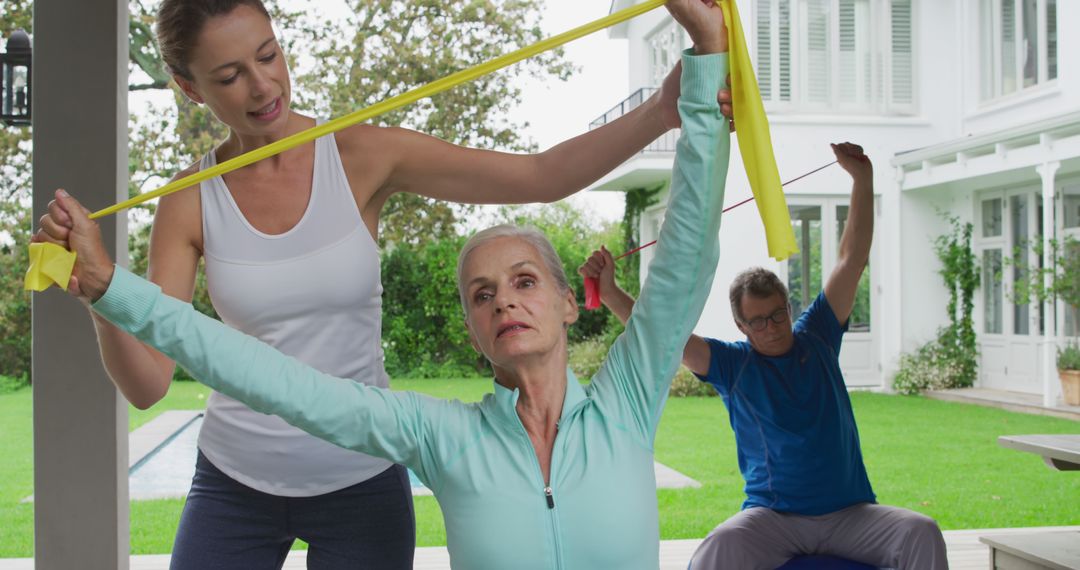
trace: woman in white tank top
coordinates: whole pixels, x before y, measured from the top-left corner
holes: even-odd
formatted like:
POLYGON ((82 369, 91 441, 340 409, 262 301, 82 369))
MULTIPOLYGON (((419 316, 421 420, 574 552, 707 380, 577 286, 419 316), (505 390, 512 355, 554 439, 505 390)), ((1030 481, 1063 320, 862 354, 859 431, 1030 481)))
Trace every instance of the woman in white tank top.
MULTIPOLYGON (((171 296, 191 300, 199 258, 205 258, 209 293, 222 320, 325 372, 372 385, 387 386, 380 345, 381 290, 376 239, 380 210, 392 193, 410 192, 438 199, 469 203, 555 202, 590 184, 677 124, 678 70, 674 71, 658 94, 616 121, 532 156, 462 148, 410 130, 359 125, 203 183, 198 191, 184 191, 162 198, 155 215, 147 276, 171 296)), ((403 469, 375 458, 339 449, 217 393, 211 397, 199 443, 200 459, 178 532, 172 568, 279 568, 295 537, 309 542, 309 568, 411 568, 414 539, 411 494, 403 469)), ((285 60, 261 0, 163 0, 158 15, 157 38, 169 72, 190 100, 207 106, 230 130, 229 136, 201 162, 175 175, 179 178, 313 126, 316 121, 290 110, 291 86, 285 60)), ((126 399, 143 410, 166 395, 175 363, 95 316, 105 366, 126 399)))

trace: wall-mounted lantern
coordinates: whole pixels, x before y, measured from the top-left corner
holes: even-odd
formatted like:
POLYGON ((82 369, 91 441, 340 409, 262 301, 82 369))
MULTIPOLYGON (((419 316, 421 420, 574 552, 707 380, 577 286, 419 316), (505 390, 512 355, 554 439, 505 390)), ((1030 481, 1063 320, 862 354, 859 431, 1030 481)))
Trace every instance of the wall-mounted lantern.
POLYGON ((24 30, 16 30, 7 39, 6 52, 0 54, 0 120, 9 126, 31 125, 31 79, 32 49, 30 37, 24 30))

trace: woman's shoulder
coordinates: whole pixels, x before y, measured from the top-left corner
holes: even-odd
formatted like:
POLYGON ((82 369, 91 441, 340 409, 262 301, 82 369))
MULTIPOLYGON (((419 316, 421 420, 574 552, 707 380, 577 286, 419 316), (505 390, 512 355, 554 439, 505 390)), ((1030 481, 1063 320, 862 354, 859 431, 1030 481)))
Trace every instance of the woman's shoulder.
POLYGON ((195 174, 201 170, 201 160, 199 160, 182 169, 171 177, 170 181, 173 182, 195 174))
POLYGON ((335 137, 339 148, 343 153, 359 152, 366 156, 373 153, 390 151, 399 144, 403 136, 410 130, 398 127, 389 127, 367 124, 357 124, 345 128, 335 133, 335 137))
MULTIPOLYGON (((184 236, 184 240, 196 243, 201 241, 201 202, 198 190, 200 184, 194 184, 161 197, 154 215, 154 225, 158 235, 168 234, 184 236)), ((199 172, 200 162, 196 162, 179 171, 171 179, 172 183, 199 172)))
MULTIPOLYGON (((337 148, 350 183, 357 196, 357 202, 364 208, 378 191, 384 188, 395 167, 407 154, 410 143, 408 138, 411 131, 398 127, 386 127, 364 124, 359 124, 344 129, 335 134, 337 148)), ((382 201, 375 199, 375 203, 381 208, 382 201)))
POLYGON ((429 137, 420 133, 401 126, 383 126, 368 124, 358 124, 344 128, 336 133, 338 149, 343 153, 357 153, 366 158, 376 158, 380 160, 386 160, 395 154, 400 155, 429 137))
MULTIPOLYGON (((166 195, 162 196, 159 202, 159 209, 163 207, 172 208, 187 204, 193 201, 198 205, 198 193, 191 190, 198 190, 199 184, 196 183, 166 195)), ((170 183, 178 181, 200 172, 200 160, 179 171, 171 177, 170 183)))

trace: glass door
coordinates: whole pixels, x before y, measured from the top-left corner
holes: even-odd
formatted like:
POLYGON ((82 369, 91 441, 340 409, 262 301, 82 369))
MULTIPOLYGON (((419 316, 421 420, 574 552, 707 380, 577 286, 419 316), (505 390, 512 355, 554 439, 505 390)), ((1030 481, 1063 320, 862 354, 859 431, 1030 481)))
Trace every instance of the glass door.
POLYGON ((791 220, 799 252, 787 259, 787 284, 793 317, 796 318, 811 304, 823 287, 822 276, 822 205, 792 205, 790 209, 791 220))
POLYGON ((983 193, 977 197, 978 229, 976 244, 982 267, 979 317, 980 381, 984 387, 1014 391, 1037 393, 1041 390, 1039 382, 1040 359, 1038 355, 1039 338, 1045 327, 1045 313, 1041 305, 1025 293, 1032 272, 1041 267, 1042 261, 1035 246, 1042 241, 1042 199, 1037 187, 983 193))
MULTIPOLYGON (((813 198, 800 196, 789 198, 789 211, 799 252, 781 265, 780 277, 788 286, 793 315, 796 319, 823 290, 825 282, 836 266, 840 242, 849 214, 849 198, 845 196, 813 198)), ((875 311, 876 297, 872 274, 869 265, 861 277, 854 305, 840 355, 841 368, 848 386, 878 387, 882 385, 878 340, 872 332, 872 324, 875 311)), ((876 245, 870 254, 873 260, 876 245)))

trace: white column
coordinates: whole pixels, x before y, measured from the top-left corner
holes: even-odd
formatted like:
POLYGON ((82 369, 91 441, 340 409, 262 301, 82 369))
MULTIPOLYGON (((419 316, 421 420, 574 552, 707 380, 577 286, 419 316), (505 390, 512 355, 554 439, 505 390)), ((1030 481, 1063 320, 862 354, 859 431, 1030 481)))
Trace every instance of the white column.
MULTIPOLYGON (((104 372, 93 327, 83 305, 56 288, 33 296, 33 327, 32 352, 34 460, 34 550, 36 570, 127 570, 129 566, 129 538, 127 405, 104 372)), ((128 8, 126 0, 35 1, 33 16, 33 220, 44 214, 56 188, 64 187, 93 211, 127 197, 127 122, 128 8)), ((98 220, 109 251, 126 265, 126 215, 98 220)))
POLYGON ((884 178, 879 180, 888 180, 881 193, 882 215, 877 231, 881 254, 878 258, 883 271, 876 273, 881 290, 878 298, 880 302, 879 319, 872 323, 872 333, 879 336, 881 346, 879 358, 882 377, 882 386, 885 391, 892 391, 892 378, 897 369, 903 348, 905 324, 903 316, 902 230, 903 194, 905 175, 903 167, 895 167, 891 179, 884 178))
MULTIPOLYGON (((1043 405, 1048 407, 1056 404, 1060 385, 1056 368, 1056 341, 1058 326, 1055 304, 1052 299, 1047 299, 1044 303, 1045 326, 1042 342, 1043 405)), ((1055 182, 1056 171, 1061 167, 1059 161, 1045 163, 1036 168, 1042 180, 1043 212, 1043 268, 1053 268, 1054 261, 1051 243, 1056 231, 1055 182)), ((1049 288, 1052 280, 1050 274, 1044 274, 1044 287, 1049 288)))

